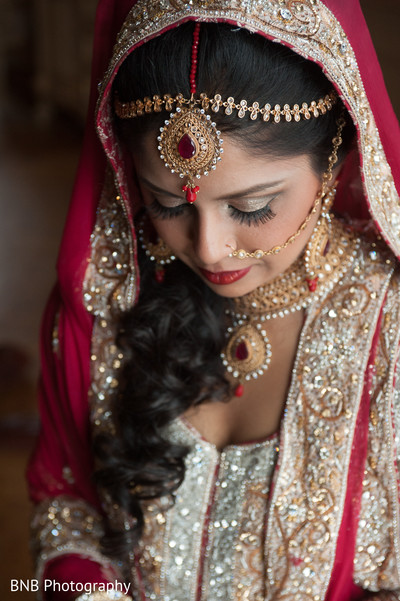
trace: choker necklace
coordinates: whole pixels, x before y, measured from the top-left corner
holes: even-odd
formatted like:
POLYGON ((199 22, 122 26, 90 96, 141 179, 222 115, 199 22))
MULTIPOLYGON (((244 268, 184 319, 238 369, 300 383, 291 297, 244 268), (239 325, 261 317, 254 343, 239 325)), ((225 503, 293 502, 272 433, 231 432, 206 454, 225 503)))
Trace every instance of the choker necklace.
POLYGON ((283 318, 289 314, 307 308, 314 299, 322 296, 334 287, 353 261, 358 247, 358 240, 352 231, 333 217, 330 223, 329 238, 326 243, 313 267, 313 271, 318 281, 318 287, 310 287, 308 280, 307 267, 304 257, 300 257, 285 273, 246 295, 233 299, 233 306, 225 311, 229 324, 226 330, 227 342, 221 354, 223 364, 230 375, 239 380, 234 392, 236 396, 242 396, 244 391, 244 382, 256 379, 268 370, 272 356, 272 349, 267 333, 266 327, 269 320, 277 318, 283 318))

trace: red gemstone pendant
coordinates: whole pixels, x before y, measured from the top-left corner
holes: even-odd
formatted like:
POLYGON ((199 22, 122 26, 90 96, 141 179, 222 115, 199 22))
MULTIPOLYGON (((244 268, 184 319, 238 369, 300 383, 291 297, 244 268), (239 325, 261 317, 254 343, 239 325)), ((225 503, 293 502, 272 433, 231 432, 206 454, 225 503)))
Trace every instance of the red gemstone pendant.
POLYGON ((163 283, 163 282, 165 278, 165 268, 162 266, 156 266, 155 271, 155 278, 158 283, 163 283))
POLYGON ((188 160, 192 158, 196 155, 197 151, 195 142, 192 137, 188 134, 184 134, 180 140, 178 146, 178 151, 181 157, 188 160))
POLYGON ((245 341, 241 341, 236 348, 235 352, 235 356, 238 360, 242 361, 247 359, 249 355, 247 345, 245 341))

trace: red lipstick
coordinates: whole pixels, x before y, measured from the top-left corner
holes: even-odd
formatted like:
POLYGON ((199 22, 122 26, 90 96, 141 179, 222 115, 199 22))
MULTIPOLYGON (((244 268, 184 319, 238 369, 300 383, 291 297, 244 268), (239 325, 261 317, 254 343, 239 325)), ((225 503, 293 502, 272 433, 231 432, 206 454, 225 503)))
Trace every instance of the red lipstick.
POLYGON ((199 268, 199 270, 205 278, 214 284, 221 285, 227 285, 235 282, 239 280, 245 276, 250 270, 251 266, 244 269, 232 271, 213 272, 203 269, 199 268))

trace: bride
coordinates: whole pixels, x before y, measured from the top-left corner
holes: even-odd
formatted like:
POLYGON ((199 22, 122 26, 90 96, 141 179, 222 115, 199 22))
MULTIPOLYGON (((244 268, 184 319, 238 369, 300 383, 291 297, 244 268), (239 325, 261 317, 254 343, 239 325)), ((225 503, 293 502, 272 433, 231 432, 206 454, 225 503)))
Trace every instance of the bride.
POLYGON ((312 600, 400 599, 399 449, 400 409, 396 374, 400 333, 398 256, 400 230, 398 129, 357 1, 343 12, 333 0, 219 2, 101 1, 99 6, 95 45, 93 102, 98 140, 90 118, 82 158, 59 258, 59 281, 50 300, 43 326, 42 431, 29 470, 30 493, 37 504, 33 525, 40 579, 55 583, 43 596, 55 600, 150 599, 159 601, 312 600), (97 100, 95 87, 108 62, 97 100), (87 583, 98 591, 79 593, 87 583), (62 583, 81 583, 72 590, 62 583))

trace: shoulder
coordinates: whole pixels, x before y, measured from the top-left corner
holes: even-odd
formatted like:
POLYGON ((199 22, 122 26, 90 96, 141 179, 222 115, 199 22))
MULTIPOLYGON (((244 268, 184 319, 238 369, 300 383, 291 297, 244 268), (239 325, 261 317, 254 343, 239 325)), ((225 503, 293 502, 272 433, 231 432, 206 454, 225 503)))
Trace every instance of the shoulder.
POLYGON ((362 228, 357 232, 358 240, 358 247, 357 256, 352 267, 352 279, 365 284, 370 290, 374 289, 381 298, 380 307, 382 317, 378 320, 379 328, 379 345, 384 347, 386 358, 396 359, 400 338, 400 264, 379 234, 369 228, 362 228))
POLYGON ((367 225, 348 226, 353 230, 359 241, 359 250, 358 259, 367 267, 376 272, 393 273, 394 276, 398 270, 399 263, 381 236, 376 232, 375 228, 368 223, 367 225))
POLYGON ((351 277, 354 282, 363 282, 367 284, 372 282, 378 280, 387 287, 387 293, 384 299, 384 305, 393 306, 393 299, 397 297, 400 293, 400 262, 396 258, 383 239, 370 224, 350 224, 343 223, 343 227, 347 227, 352 230, 357 241, 357 248, 351 270, 351 277))

